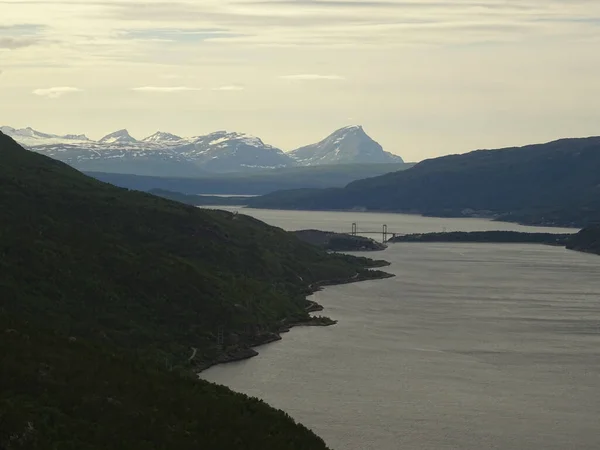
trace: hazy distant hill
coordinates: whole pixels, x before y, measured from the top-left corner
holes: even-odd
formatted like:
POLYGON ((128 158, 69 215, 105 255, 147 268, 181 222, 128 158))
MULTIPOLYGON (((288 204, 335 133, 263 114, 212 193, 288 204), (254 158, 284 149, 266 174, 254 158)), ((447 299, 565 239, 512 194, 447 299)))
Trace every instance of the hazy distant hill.
POLYGON ((299 164, 307 166, 337 164, 378 163, 403 163, 402 157, 384 151, 380 144, 379 144, 366 134, 362 126, 355 125, 342 128, 336 131, 322 141, 295 150, 289 153, 299 164))
POLYGON ((228 174, 208 174, 201 177, 188 178, 139 176, 135 175, 100 172, 85 172, 90 176, 115 185, 132 189, 147 191, 154 189, 162 189, 191 194, 228 194, 261 195, 284 189, 315 188, 342 187, 353 181, 409 168, 413 164, 403 163, 393 163, 391 164, 345 164, 308 167, 297 167, 265 170, 249 173, 244 172, 228 174))
POLYGON ((251 206, 265 208, 304 209, 341 209, 364 208, 369 210, 407 212, 441 216, 485 216, 529 223, 556 225, 583 225, 600 218, 600 137, 565 139, 543 144, 496 150, 481 150, 461 155, 452 155, 424 161, 407 170, 354 182, 342 189, 281 191, 253 200, 251 206))

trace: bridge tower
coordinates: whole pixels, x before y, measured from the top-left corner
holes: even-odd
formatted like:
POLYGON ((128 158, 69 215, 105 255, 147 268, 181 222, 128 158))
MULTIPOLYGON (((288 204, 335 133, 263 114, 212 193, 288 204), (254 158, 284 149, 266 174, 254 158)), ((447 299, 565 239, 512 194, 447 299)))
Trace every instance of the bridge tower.
POLYGON ((357 232, 357 225, 354 221, 354 223, 352 223, 352 229, 351 234, 352 236, 356 236, 357 232))
POLYGON ((382 228, 382 234, 383 242, 384 244, 387 240, 388 231, 387 230, 387 226, 385 223, 382 228))

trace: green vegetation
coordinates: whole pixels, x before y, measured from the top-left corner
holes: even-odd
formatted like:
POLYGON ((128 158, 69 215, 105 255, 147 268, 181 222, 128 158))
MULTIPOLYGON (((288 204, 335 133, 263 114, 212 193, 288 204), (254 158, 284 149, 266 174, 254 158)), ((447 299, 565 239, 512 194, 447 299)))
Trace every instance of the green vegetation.
POLYGON ((63 449, 146 448, 199 448, 236 448, 324 449, 324 443, 281 413, 200 381, 187 381, 176 373, 186 374, 272 338, 284 323, 288 326, 308 319, 306 294, 323 280, 353 280, 382 277, 383 272, 366 270, 382 263, 343 255, 332 255, 302 242, 289 233, 246 216, 195 208, 147 194, 118 188, 87 177, 63 163, 26 151, 0 132, 0 323, 2 364, 0 370, 0 448, 59 448, 63 449))
POLYGON ((305 167, 297 167, 224 174, 208 174, 201 177, 193 178, 160 177, 98 172, 87 172, 87 174, 103 181, 122 187, 145 191, 156 189, 189 194, 229 194, 260 195, 284 189, 313 188, 342 187, 353 181, 365 178, 377 176, 387 173, 406 169, 412 167, 413 163, 391 163, 389 164, 346 164, 305 167))
POLYGON ((392 238, 387 242, 452 242, 505 243, 528 243, 552 245, 564 246, 572 236, 571 234, 539 233, 533 233, 509 231, 478 231, 476 232, 447 232, 435 233, 413 234, 398 236, 392 238))
POLYGON ((498 150, 482 150, 460 155, 452 155, 424 161, 409 169, 351 183, 341 190, 336 188, 321 190, 309 189, 276 192, 252 200, 249 206, 259 208, 341 210, 364 208, 368 210, 417 213, 436 216, 469 217, 480 216, 532 224, 564 226, 585 226, 600 219, 600 137, 580 139, 565 139, 546 144, 498 150))
POLYGON ((59 449, 64 450, 158 450, 199 450, 260 450, 267 449, 326 450, 324 442, 303 426, 297 424, 287 415, 270 407, 263 402, 231 391, 224 387, 192 379, 185 379, 180 375, 146 366, 128 356, 108 351, 100 345, 64 337, 2 316, 0 320, 0 386, 0 448, 7 450, 59 449))
POLYGON ((343 252, 358 251, 380 251, 386 249, 386 245, 369 238, 340 233, 322 231, 318 230, 300 230, 292 232, 301 240, 327 250, 343 252))

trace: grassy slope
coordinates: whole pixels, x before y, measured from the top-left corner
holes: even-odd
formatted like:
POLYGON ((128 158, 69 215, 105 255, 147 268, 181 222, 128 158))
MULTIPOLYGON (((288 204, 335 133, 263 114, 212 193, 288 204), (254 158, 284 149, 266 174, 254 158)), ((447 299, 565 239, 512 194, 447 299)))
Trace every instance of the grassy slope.
POLYGON ((253 200, 250 205, 257 207, 308 209, 349 209, 357 206, 375 210, 414 212, 436 215, 462 215, 464 210, 486 210, 507 219, 535 223, 579 224, 584 225, 590 220, 600 216, 600 204, 598 187, 600 183, 600 138, 560 140, 546 144, 500 150, 478 151, 462 155, 453 155, 425 161, 408 170, 354 182, 342 189, 292 191, 275 193, 253 200))
MULTIPOLYGON (((17 329, 19 338, 2 349, 3 367, 12 369, 0 371, 0 385, 12 387, 2 392, 2 420, 12 422, 14 433, 32 417, 46 422, 48 436, 69 436, 82 407, 85 411, 86 393, 97 383, 98 367, 108 364, 115 375, 130 369, 130 381, 113 385, 121 393, 139 386, 120 400, 128 412, 153 421, 158 407, 170 398, 194 397, 192 405, 219 399, 220 391, 193 394, 178 386, 178 395, 165 386, 154 389, 168 375, 156 374, 156 380, 139 378, 144 369, 130 367, 122 360, 111 363, 112 354, 126 354, 127 358, 184 369, 197 361, 187 361, 196 347, 198 359, 212 358, 223 350, 215 345, 218 326, 224 327, 225 348, 255 341, 258 333, 277 329, 281 320, 304 320, 308 283, 363 274, 370 260, 326 254, 280 230, 248 217, 198 209, 142 193, 116 188, 87 177, 62 163, 24 150, 0 133, 0 330, 17 329), (41 389, 48 380, 47 393, 58 406, 45 409, 46 401, 25 385, 18 384, 20 379, 41 389), (73 337, 83 344, 102 349, 86 358, 87 349, 65 347, 66 337, 73 337), (61 397, 66 385, 74 388, 76 407, 61 397), (41 381, 36 373, 47 363, 53 376, 41 381), (157 395, 142 407, 132 403, 135 398, 157 395), (46 346, 56 334, 59 344, 46 346), (62 414, 70 419, 51 422, 62 414), (33 364, 20 367, 29 358, 33 364), (46 356, 55 362, 44 362, 46 356)), ((244 417, 233 417, 226 424, 215 421, 233 407, 198 427, 191 438, 178 427, 179 439, 200 439, 222 426, 232 442, 257 433, 244 417), (235 425, 239 420, 248 426, 242 430, 235 425)), ((88 406, 104 433, 113 432, 109 415, 92 402, 88 406)), ((98 436, 87 435, 95 425, 82 415, 82 429, 89 445, 76 448, 106 448, 98 436)), ((293 428, 303 445, 278 448, 325 448, 315 436, 304 437, 300 429, 293 428)), ((236 405, 235 396, 225 396, 223 405, 236 405)), ((259 439, 250 444, 229 448, 255 448, 259 439)), ((143 445, 135 448, 162 448, 164 440, 152 447, 143 445)), ((264 430, 270 416, 261 413, 264 430)), ((129 437, 121 428, 116 436, 129 437)))

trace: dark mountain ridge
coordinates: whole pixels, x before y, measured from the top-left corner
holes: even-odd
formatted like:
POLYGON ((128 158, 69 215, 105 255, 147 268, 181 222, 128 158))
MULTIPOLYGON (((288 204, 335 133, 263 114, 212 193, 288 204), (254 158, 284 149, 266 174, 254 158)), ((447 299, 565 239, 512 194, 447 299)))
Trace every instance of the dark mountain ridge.
POLYGON ((350 183, 344 189, 284 191, 273 193, 251 201, 251 207, 291 209, 327 209, 342 210, 360 208, 367 210, 418 213, 428 215, 462 217, 480 216, 533 224, 569 226, 583 226, 600 218, 600 137, 564 139, 544 144, 495 150, 481 150, 459 155, 451 155, 424 161, 405 171, 391 173, 350 183))

